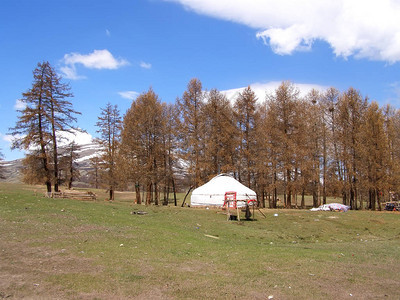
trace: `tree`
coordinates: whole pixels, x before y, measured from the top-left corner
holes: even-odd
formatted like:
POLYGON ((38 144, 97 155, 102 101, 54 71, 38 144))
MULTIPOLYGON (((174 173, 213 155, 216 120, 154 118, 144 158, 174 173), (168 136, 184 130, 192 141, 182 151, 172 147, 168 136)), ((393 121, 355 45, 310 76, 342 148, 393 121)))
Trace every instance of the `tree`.
POLYGON ((234 106, 236 117, 237 132, 239 137, 238 149, 239 155, 238 164, 237 168, 238 168, 239 181, 245 181, 248 187, 251 187, 251 180, 255 170, 256 150, 257 115, 256 108, 257 97, 250 87, 247 88, 241 92, 235 102, 234 106))
POLYGON ((374 210, 376 209, 376 204, 378 204, 378 208, 381 209, 381 196, 385 190, 389 190, 388 170, 390 163, 390 159, 388 145, 388 140, 384 126, 384 116, 382 111, 376 102, 372 102, 368 107, 365 116, 365 122, 363 122, 361 130, 362 153, 362 157, 361 161, 364 168, 364 172, 366 179, 366 187, 368 187, 368 208, 374 210))
POLYGON ((32 148, 40 148, 40 158, 42 162, 42 167, 46 175, 44 180, 47 187, 47 192, 51 193, 51 183, 54 182, 54 188, 57 193, 58 189, 58 160, 57 137, 58 133, 73 128, 71 124, 76 121, 74 115, 80 113, 73 110, 71 102, 65 99, 72 96, 69 85, 61 82, 62 78, 57 75, 53 67, 48 62, 38 63, 37 67, 33 72, 34 79, 32 84, 32 88, 22 94, 22 102, 27 106, 19 111, 20 115, 15 127, 10 129, 13 136, 23 136, 14 140, 11 148, 16 148, 28 150, 32 148), (53 176, 51 176, 49 158, 51 155, 53 159, 53 176), (50 149, 51 145, 52 151, 50 149))
POLYGON ((298 120, 298 106, 299 92, 291 82, 284 82, 276 89, 275 93, 268 97, 268 116, 271 134, 271 138, 275 147, 275 156, 277 167, 277 171, 281 171, 281 176, 276 176, 283 178, 284 198, 285 206, 290 208, 292 204, 293 185, 292 181, 295 168, 296 156, 296 136, 299 131, 298 120))
POLYGON ((271 129, 268 116, 268 109, 265 101, 259 108, 258 112, 259 116, 259 125, 256 129, 256 147, 257 145, 256 153, 257 155, 255 168, 257 177, 258 188, 256 192, 260 200, 260 206, 265 207, 265 199, 268 195, 269 205, 270 208, 276 208, 277 194, 277 188, 275 184, 276 179, 276 165, 274 151, 275 147, 272 143, 271 134, 271 129))
POLYGON ((24 159, 22 160, 22 164, 23 168, 21 169, 22 175, 22 182, 29 184, 39 184, 43 183, 46 179, 47 175, 47 171, 43 167, 43 161, 41 157, 41 153, 40 149, 35 151, 32 151, 26 155, 24 159))
POLYGON ((222 172, 222 173, 233 172, 234 168, 233 160, 235 156, 235 147, 236 145, 234 115, 233 110, 229 101, 225 96, 215 89, 213 89, 207 94, 205 106, 203 106, 202 115, 206 122, 204 122, 204 131, 206 136, 205 143, 204 157, 205 161, 204 166, 205 172, 205 176, 209 179, 222 172))
POLYGON ((193 78, 188 84, 187 89, 183 94, 182 98, 178 100, 178 108, 181 113, 180 117, 181 123, 180 122, 181 144, 182 158, 189 163, 188 173, 190 177, 191 185, 195 187, 199 186, 203 181, 201 174, 203 159, 204 141, 203 134, 204 132, 203 127, 204 123, 202 119, 201 111, 204 104, 204 95, 202 89, 202 85, 199 79, 193 78))
MULTIPOLYGON (((307 156, 309 160, 311 168, 311 185, 313 200, 313 207, 317 207, 320 205, 319 201, 320 173, 320 159, 323 151, 324 135, 325 134, 324 127, 322 111, 320 104, 322 98, 320 94, 317 90, 313 89, 307 96, 307 100, 309 101, 309 105, 307 111, 308 118, 307 121, 307 125, 303 131, 307 135, 303 141, 303 146, 305 145, 308 152, 307 156)), ((302 143, 300 140, 298 144, 302 143)))
MULTIPOLYGON (((45 103, 47 107, 46 111, 48 111, 46 114, 51 124, 51 132, 53 151, 54 188, 55 192, 59 192, 59 177, 58 173, 59 169, 58 162, 58 156, 57 137, 61 132, 70 131, 70 129, 77 129, 71 125, 78 120, 74 115, 81 114, 72 108, 72 103, 65 99, 74 96, 70 92, 70 86, 61 82, 62 78, 58 75, 48 62, 41 65, 46 71, 47 98, 45 103)), ((70 179, 72 181, 72 174, 70 179)))
MULTIPOLYGON (((147 191, 146 196, 146 205, 151 204, 154 195, 155 204, 159 205, 158 192, 159 183, 165 174, 164 168, 165 166, 165 155, 163 143, 163 137, 165 125, 165 108, 161 103, 158 97, 151 88, 148 91, 139 95, 125 115, 123 122, 121 152, 123 160, 129 165, 130 170, 127 174, 129 178, 133 179, 136 187, 140 184, 140 181, 144 179, 147 191)), ((137 198, 139 194, 136 190, 137 198)), ((140 198, 136 199, 140 202, 140 198)))
POLYGON ((80 146, 73 141, 66 146, 64 150, 60 160, 60 170, 64 170, 64 180, 66 183, 69 190, 70 188, 71 190, 73 181, 77 179, 79 177, 80 173, 78 168, 76 164, 76 159, 80 157, 79 156, 77 152, 78 151, 80 150, 80 146))
POLYGON ((338 105, 338 114, 340 127, 337 142, 341 147, 339 156, 341 161, 341 173, 345 182, 343 193, 343 203, 350 205, 352 209, 357 209, 357 203, 359 183, 361 151, 360 136, 362 123, 364 119, 367 105, 367 99, 363 99, 360 93, 356 90, 350 87, 346 92, 341 95, 338 105))
POLYGON ((179 115, 179 112, 176 105, 172 104, 163 104, 163 122, 162 145, 163 160, 164 194, 164 198, 163 205, 168 205, 169 195, 170 190, 171 186, 174 196, 174 205, 177 206, 175 172, 179 169, 177 156, 178 142, 178 124, 177 120, 179 115))
POLYGON ((100 157, 96 156, 90 158, 90 164, 89 179, 90 183, 97 189, 99 188, 100 184, 100 165, 101 161, 100 157))
MULTIPOLYGON (((384 129, 387 139, 388 163, 388 195, 400 195, 400 188, 399 190, 400 182, 400 110, 396 109, 389 105, 387 105, 383 108, 384 124, 384 129)), ((391 197, 387 200, 392 200, 391 197)))
POLYGON ((34 80, 32 84, 32 88, 23 94, 21 101, 26 105, 24 109, 17 111, 20 113, 16 126, 10 129, 13 136, 22 136, 21 138, 17 138, 13 141, 12 146, 13 149, 17 148, 27 150, 37 147, 40 152, 37 156, 40 160, 41 164, 40 168, 43 169, 45 183, 47 188, 47 192, 51 194, 51 186, 52 180, 48 158, 48 145, 51 139, 49 118, 47 116, 46 105, 45 103, 47 99, 46 90, 46 68, 43 67, 43 64, 38 64, 38 66, 33 72, 34 80))
POLYGON ((111 103, 107 103, 106 108, 101 108, 101 112, 96 125, 99 128, 96 133, 100 133, 100 137, 95 140, 101 146, 103 153, 101 156, 101 160, 100 167, 103 171, 104 177, 104 181, 107 182, 109 194, 109 200, 114 200, 114 191, 118 183, 116 177, 115 169, 117 153, 120 140, 121 119, 117 105, 112 106, 111 103))

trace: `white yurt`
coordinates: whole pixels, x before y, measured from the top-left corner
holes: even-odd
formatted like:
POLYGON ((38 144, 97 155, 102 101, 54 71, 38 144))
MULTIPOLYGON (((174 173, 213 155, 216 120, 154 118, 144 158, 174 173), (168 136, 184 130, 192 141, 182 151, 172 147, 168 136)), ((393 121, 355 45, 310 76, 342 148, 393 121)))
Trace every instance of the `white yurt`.
MULTIPOLYGON (((224 204, 226 194, 235 194, 236 200, 256 201, 256 193, 252 190, 241 183, 232 177, 226 174, 220 174, 213 178, 205 184, 193 190, 191 197, 191 206, 218 206, 222 207, 224 204)), ((240 204, 238 202, 238 207, 240 204)))

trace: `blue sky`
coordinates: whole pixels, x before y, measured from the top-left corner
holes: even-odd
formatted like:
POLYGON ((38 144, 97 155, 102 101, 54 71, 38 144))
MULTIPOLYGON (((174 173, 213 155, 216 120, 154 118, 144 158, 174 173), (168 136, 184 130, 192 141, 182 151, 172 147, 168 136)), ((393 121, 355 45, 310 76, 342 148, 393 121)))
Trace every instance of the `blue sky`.
POLYGON ((396 1, 320 0, 295 1, 247 0, 242 1, 212 0, 117 0, 113 1, 95 0, 2 0, 0 6, 0 83, 0 147, 7 161, 22 157, 22 152, 10 150, 10 137, 7 133, 17 120, 16 108, 21 94, 32 86, 32 73, 38 62, 49 61, 71 86, 74 97, 70 99, 76 110, 81 112, 77 125, 95 137, 97 116, 108 101, 119 106, 122 116, 129 107, 133 96, 152 88, 164 102, 173 102, 181 96, 191 78, 196 77, 201 80, 205 89, 217 88, 222 91, 230 91, 250 85, 257 89, 261 99, 265 91, 272 91, 280 81, 290 80, 303 90, 333 86, 343 91, 351 86, 381 105, 389 103, 395 107, 400 108, 400 5, 396 1))

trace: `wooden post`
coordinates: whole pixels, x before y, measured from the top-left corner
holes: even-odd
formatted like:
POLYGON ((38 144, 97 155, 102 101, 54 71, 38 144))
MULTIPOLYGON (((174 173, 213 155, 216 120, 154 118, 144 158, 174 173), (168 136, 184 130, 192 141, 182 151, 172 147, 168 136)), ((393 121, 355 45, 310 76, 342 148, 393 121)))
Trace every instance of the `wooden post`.
POLYGON ((235 202, 237 213, 237 218, 239 222, 240 220, 240 215, 237 201, 236 199, 235 202))
POLYGON ((181 207, 184 207, 186 199, 190 192, 194 187, 195 186, 191 186, 187 192, 182 203, 181 207))

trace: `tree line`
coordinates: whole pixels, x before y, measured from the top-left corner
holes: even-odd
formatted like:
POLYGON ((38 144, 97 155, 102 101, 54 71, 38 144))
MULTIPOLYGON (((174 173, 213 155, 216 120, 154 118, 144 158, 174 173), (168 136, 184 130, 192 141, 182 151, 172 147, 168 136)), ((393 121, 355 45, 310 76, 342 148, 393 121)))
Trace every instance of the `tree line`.
MULTIPOLYGON (((133 100, 130 108, 121 116, 117 106, 109 103, 101 110, 97 124, 99 136, 96 140, 103 150, 100 156, 91 159, 93 183, 97 187, 106 187, 109 192, 109 199, 113 199, 115 189, 128 189, 136 191, 136 203, 168 204, 170 197, 180 190, 197 187, 220 173, 228 173, 257 192, 259 206, 276 208, 281 194, 284 207, 305 207, 305 195, 312 195, 314 207, 325 203, 328 196, 340 197, 342 202, 354 209, 380 209, 382 202, 397 196, 400 177, 400 111, 388 105, 381 107, 352 87, 343 92, 331 87, 324 92, 313 90, 303 97, 292 82, 284 82, 272 93, 266 95, 265 99, 258 99, 250 86, 244 89, 232 100, 216 89, 204 91, 200 80, 195 78, 189 81, 186 91, 172 103, 164 103, 151 88, 133 100)), ((62 130, 69 130, 76 114, 67 98, 72 96, 66 85, 60 83, 60 78, 54 75, 49 78, 58 78, 57 84, 47 84, 48 78, 42 82, 39 75, 44 64, 39 64, 34 73, 34 82, 31 89, 22 96, 27 106, 22 112, 12 133, 25 134, 14 146, 27 148, 35 144, 37 150, 26 158, 35 160, 43 182, 47 185, 58 182, 56 133, 62 130), (52 115, 52 107, 60 108, 52 115), (54 88, 58 84, 62 93, 54 88), (58 106, 54 102, 63 100, 58 106)), ((71 153, 69 161, 72 165, 74 159, 71 153)))

